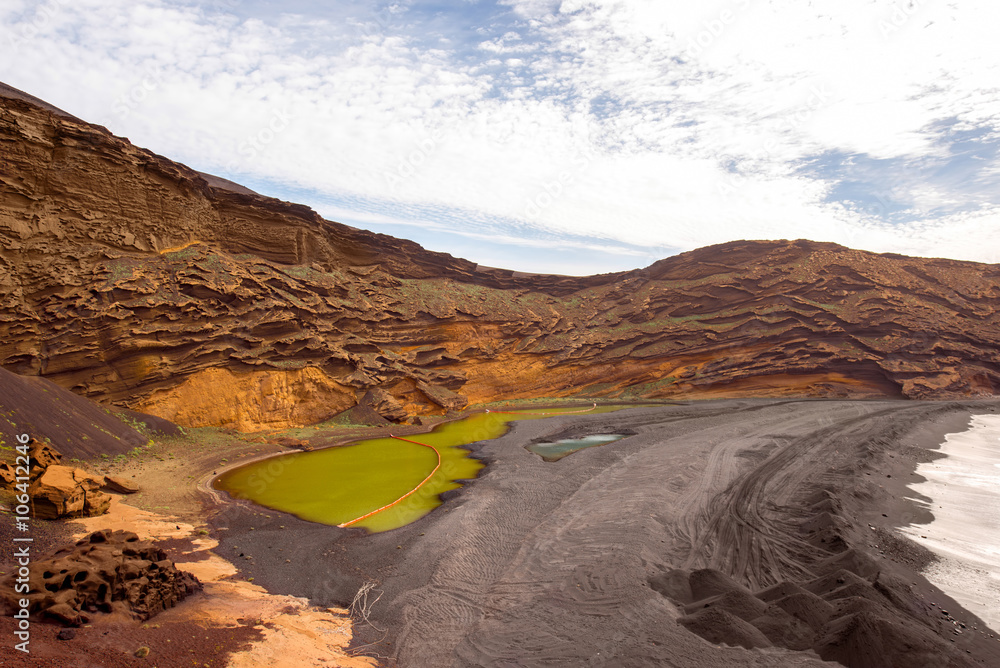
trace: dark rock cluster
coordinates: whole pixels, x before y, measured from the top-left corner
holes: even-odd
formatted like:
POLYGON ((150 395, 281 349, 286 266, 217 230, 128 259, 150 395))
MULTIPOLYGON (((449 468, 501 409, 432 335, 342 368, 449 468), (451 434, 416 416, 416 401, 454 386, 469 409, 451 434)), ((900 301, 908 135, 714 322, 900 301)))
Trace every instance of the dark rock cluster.
POLYGON ((193 592, 200 590, 201 585, 193 575, 177 569, 163 551, 150 542, 140 540, 133 532, 102 530, 91 534, 74 545, 60 549, 50 556, 33 562, 26 594, 15 590, 16 574, 0 582, 0 594, 11 608, 19 608, 18 599, 29 599, 29 611, 69 626, 78 626, 89 621, 89 615, 98 612, 126 611, 138 619, 144 620, 174 605, 193 592))

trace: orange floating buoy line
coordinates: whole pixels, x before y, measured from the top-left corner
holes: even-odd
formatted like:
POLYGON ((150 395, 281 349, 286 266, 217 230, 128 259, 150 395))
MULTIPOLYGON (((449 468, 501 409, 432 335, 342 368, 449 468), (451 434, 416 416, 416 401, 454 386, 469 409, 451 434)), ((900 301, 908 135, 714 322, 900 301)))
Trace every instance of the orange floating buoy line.
POLYGON ((509 414, 526 415, 567 415, 585 413, 590 412, 598 408, 595 401, 592 407, 587 409, 575 411, 561 412, 541 412, 533 413, 522 411, 491 411, 488 409, 485 410, 486 413, 509 414))
POLYGON ((347 527, 389 508, 399 503, 416 492, 433 477, 440 467, 442 463, 441 453, 433 446, 389 434, 390 438, 403 441, 432 449, 435 453, 437 457, 437 464, 428 476, 415 487, 411 490, 391 503, 368 513, 348 522, 336 525, 341 528, 347 527))
MULTIPOLYGON (((437 464, 428 476, 411 490, 391 503, 372 511, 353 520, 337 525, 340 529, 352 525, 396 505, 416 492, 431 479, 441 466, 442 461, 441 454, 434 446, 389 434, 390 438, 430 448, 434 451, 437 457, 437 464)), ((492 411, 494 413, 524 415, 528 416, 537 415, 566 415, 590 412, 597 409, 597 405, 595 401, 591 408, 582 410, 556 413, 552 412, 530 413, 522 411, 492 411)), ((487 409, 486 413, 492 412, 487 409)))

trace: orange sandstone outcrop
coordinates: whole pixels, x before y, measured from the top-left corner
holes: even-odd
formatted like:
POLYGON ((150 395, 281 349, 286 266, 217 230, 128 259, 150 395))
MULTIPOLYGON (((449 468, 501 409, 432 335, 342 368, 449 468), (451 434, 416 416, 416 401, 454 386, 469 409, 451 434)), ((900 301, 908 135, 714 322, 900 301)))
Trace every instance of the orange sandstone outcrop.
POLYGON ((59 465, 51 465, 44 469, 28 488, 28 494, 31 500, 32 516, 42 519, 57 519, 67 517, 94 516, 106 513, 110 505, 111 497, 99 490, 104 486, 104 481, 79 468, 59 465))
POLYGON ((640 398, 739 396, 886 396, 938 398, 993 394, 1000 385, 1000 265, 876 254, 810 241, 737 241, 677 255, 640 270, 580 278, 525 274, 486 268, 408 242, 326 221, 307 207, 267 198, 131 145, 128 141, 0 86, 0 342, 0 365, 19 374, 38 375, 92 399, 149 412, 186 425, 225 425, 248 431, 319 422, 361 402, 392 417, 440 414, 472 402, 545 396, 640 398))
POLYGON ((253 431, 261 428, 278 429, 318 422, 355 405, 356 401, 352 388, 339 384, 318 368, 310 367, 285 371, 275 370, 234 371, 228 368, 212 367, 195 372, 176 387, 155 392, 136 406, 141 411, 160 416, 178 424, 232 427, 241 431, 253 431))

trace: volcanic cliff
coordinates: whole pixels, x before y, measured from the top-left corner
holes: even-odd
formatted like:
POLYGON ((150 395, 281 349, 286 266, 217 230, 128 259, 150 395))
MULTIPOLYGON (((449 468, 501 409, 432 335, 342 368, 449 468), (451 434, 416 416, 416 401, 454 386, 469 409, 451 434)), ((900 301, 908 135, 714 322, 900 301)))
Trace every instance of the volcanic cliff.
POLYGON ((22 375, 39 375, 89 398, 164 417, 181 425, 221 425, 251 431, 320 421, 361 402, 394 419, 458 408, 468 403, 543 396, 646 398, 764 395, 941 398, 993 393, 1000 382, 1000 265, 871 253, 810 241, 739 241, 688 252, 635 271, 579 278, 491 270, 405 241, 324 220, 308 207, 272 199, 168 160, 8 87, 0 85, 0 365, 22 375))

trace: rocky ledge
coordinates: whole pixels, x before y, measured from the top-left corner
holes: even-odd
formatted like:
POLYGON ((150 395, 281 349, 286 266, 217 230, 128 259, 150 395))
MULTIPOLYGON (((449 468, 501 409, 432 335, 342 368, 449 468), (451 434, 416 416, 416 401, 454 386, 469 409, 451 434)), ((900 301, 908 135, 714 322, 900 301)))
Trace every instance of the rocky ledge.
POLYGON ((132 532, 103 530, 95 532, 71 546, 58 550, 52 555, 33 563, 27 593, 15 592, 15 575, 0 581, 0 595, 11 609, 20 609, 19 599, 26 598, 29 602, 29 612, 49 618, 69 626, 78 626, 88 622, 90 613, 122 611, 142 621, 170 607, 202 587, 193 575, 179 570, 166 557, 165 552, 149 542, 140 541, 132 532))
POLYGON ((486 268, 400 240, 324 220, 307 207, 268 198, 210 177, 135 146, 105 130, 0 88, 0 268, 0 366, 23 375, 42 376, 87 397, 153 414, 186 426, 217 425, 248 431, 316 423, 360 404, 395 422, 461 408, 465 403, 545 396, 589 395, 628 399, 727 396, 792 396, 941 398, 993 394, 1000 385, 1000 266, 865 252, 811 241, 738 241, 685 253, 636 271, 579 278, 525 274, 486 268))

